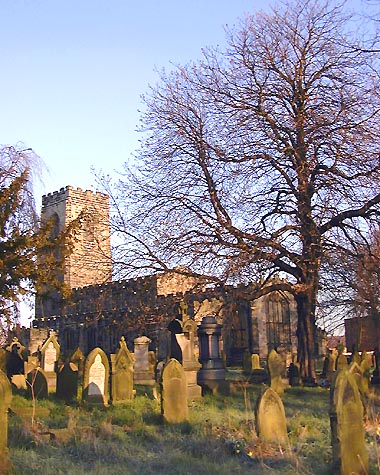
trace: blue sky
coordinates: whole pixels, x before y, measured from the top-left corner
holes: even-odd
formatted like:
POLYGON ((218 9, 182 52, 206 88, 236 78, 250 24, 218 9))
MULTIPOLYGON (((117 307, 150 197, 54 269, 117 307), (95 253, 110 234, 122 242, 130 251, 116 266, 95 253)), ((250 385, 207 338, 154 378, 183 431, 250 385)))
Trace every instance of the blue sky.
MULTIPOLYGON (((0 52, 2 71, 0 94, 0 144, 14 144, 21 142, 41 156, 49 171, 43 175, 44 183, 36 188, 37 206, 41 201, 41 195, 68 185, 95 190, 95 180, 90 167, 112 174, 114 170, 121 170, 123 164, 137 148, 139 138, 136 130, 142 105, 140 97, 158 78, 155 69, 170 68, 172 63, 184 63, 200 58, 202 46, 225 44, 224 26, 233 26, 246 13, 268 8, 270 2, 262 0, 6 0, 0 0, 1 27, 0 32, 0 52)), ((349 4, 360 4, 361 0, 350 0, 349 4)))

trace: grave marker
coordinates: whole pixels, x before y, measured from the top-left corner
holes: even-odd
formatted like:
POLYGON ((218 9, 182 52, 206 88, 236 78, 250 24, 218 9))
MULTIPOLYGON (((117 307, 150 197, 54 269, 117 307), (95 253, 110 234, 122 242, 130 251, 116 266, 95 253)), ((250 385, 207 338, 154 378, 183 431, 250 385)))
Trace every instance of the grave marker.
POLYGON ((87 357, 84 365, 83 386, 82 400, 89 405, 94 405, 107 406, 109 399, 109 365, 107 356, 101 348, 94 348, 87 357))
POLYGON ((285 388, 282 380, 283 362, 281 357, 273 348, 268 355, 268 367, 270 378, 270 387, 280 395, 284 393, 285 388))
POLYGON ((180 362, 173 358, 171 358, 165 366, 162 375, 162 384, 161 407, 162 414, 165 421, 174 424, 181 423, 187 421, 188 417, 187 394, 186 379, 184 370, 180 362))
POLYGON ((286 425, 286 420, 284 407, 281 399, 277 392, 271 388, 267 388, 260 396, 257 404, 256 413, 256 427, 258 435, 263 441, 283 447, 288 447, 289 443, 286 425))
POLYGON ((115 403, 133 400, 134 395, 133 384, 133 370, 134 360, 126 345, 125 339, 122 335, 119 345, 120 347, 112 359, 112 402, 115 403))
POLYGON ((57 383, 56 394, 58 398, 68 402, 76 400, 78 396, 78 367, 73 363, 68 361, 64 365, 59 368, 57 375, 57 383))

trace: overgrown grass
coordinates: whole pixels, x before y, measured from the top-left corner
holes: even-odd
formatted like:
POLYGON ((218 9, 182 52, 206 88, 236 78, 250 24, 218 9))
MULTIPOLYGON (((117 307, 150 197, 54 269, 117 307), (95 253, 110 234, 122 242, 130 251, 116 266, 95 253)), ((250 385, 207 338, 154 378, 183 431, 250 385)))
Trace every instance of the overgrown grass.
MULTIPOLYGON (((102 475, 135 474, 202 475, 259 474, 268 475, 307 474, 324 475, 330 474, 331 458, 329 414, 329 391, 321 388, 289 388, 283 397, 287 419, 290 445, 287 451, 264 444, 256 436, 254 407, 262 387, 236 383, 235 392, 229 396, 209 395, 190 404, 189 422, 175 426, 162 423, 159 403, 148 392, 140 391, 132 402, 103 409, 86 409, 77 405, 69 406, 52 399, 37 402, 36 424, 33 429, 30 424, 31 401, 22 396, 14 396, 9 421, 9 446, 14 475, 67 475, 102 475)), ((371 462, 370 475, 379 473, 377 424, 378 410, 376 398, 372 398, 367 420, 368 446, 371 462)))

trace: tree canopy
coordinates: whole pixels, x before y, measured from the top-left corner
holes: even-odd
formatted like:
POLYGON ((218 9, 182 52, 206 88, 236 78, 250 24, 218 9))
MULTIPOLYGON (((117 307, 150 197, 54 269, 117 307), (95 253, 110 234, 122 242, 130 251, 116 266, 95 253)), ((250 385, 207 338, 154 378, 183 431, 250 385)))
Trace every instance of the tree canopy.
POLYGON ((366 231, 368 222, 378 217, 380 197, 379 190, 380 166, 378 139, 380 116, 378 55, 364 47, 353 33, 349 15, 340 4, 315 0, 296 0, 272 9, 271 13, 261 12, 244 18, 238 26, 227 31, 228 47, 223 51, 216 48, 205 49, 203 61, 175 68, 171 73, 160 73, 160 81, 145 97, 146 111, 141 115, 144 137, 134 166, 126 166, 123 178, 118 182, 113 222, 124 257, 119 261, 128 272, 164 269, 182 265, 194 272, 224 281, 250 282, 264 276, 264 282, 276 271, 288 279, 283 288, 292 292, 298 304, 298 353, 303 377, 314 379, 315 310, 323 265, 332 253, 344 254, 352 240, 360 238, 366 231))

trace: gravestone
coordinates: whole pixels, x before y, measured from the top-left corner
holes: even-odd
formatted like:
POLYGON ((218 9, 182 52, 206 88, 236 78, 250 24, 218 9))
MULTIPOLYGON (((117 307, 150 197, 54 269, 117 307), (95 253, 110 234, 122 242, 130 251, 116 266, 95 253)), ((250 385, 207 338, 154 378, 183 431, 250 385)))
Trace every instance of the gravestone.
POLYGON ((249 380, 252 383, 258 384, 259 383, 263 383, 268 381, 268 375, 267 371, 263 368, 261 367, 260 360, 260 356, 257 354, 252 354, 251 357, 251 364, 252 368, 251 373, 249 380))
POLYGON ((163 369, 162 378, 161 410, 164 420, 169 423, 175 424, 184 422, 188 420, 187 389, 185 372, 180 362, 172 358, 168 362, 163 369))
POLYGON ((366 396, 367 395, 369 391, 369 387, 371 374, 371 356, 366 353, 365 353, 360 364, 360 368, 362 372, 362 384, 363 392, 366 396))
POLYGON ((199 359, 202 366, 198 373, 197 382, 206 390, 210 390, 214 393, 221 392, 229 392, 229 387, 228 382, 225 381, 226 372, 220 349, 220 342, 222 325, 217 323, 215 316, 204 316, 197 330, 199 341, 200 356, 199 359))
POLYGON ((361 368, 357 362, 353 360, 350 364, 348 368, 349 373, 352 375, 356 383, 360 393, 364 395, 364 394, 363 374, 361 368))
POLYGON ((56 394, 57 398, 61 399, 67 402, 74 401, 78 398, 78 367, 73 363, 68 360, 65 364, 58 369, 57 378, 57 383, 56 394))
POLYGON ((328 355, 329 361, 327 373, 327 379, 330 384, 332 383, 336 370, 337 351, 333 351, 328 355))
POLYGON ((252 357, 250 352, 249 349, 245 349, 243 355, 243 373, 248 376, 251 374, 252 368, 252 357))
POLYGON ((293 387, 295 386, 299 386, 300 384, 300 372, 298 367, 296 363, 293 362, 289 364, 288 373, 289 385, 293 387))
POLYGON ((6 360, 7 370, 7 374, 8 378, 14 386, 18 389, 26 389, 25 373, 23 351, 24 353, 25 348, 19 341, 17 337, 14 337, 10 345, 6 347, 7 355, 6 360))
POLYGON ((79 380, 83 377, 84 363, 85 359, 82 350, 78 347, 73 353, 70 357, 70 362, 74 363, 77 366, 78 370, 78 376, 79 380))
POLYGON ((268 443, 278 445, 282 447, 288 447, 289 443, 286 424, 285 410, 281 399, 277 392, 270 388, 266 388, 258 400, 256 408, 256 427, 257 433, 260 439, 268 443))
POLYGON ((284 393, 285 388, 282 380, 283 362, 281 356, 277 353, 275 349, 272 349, 268 355, 268 361, 267 361, 270 379, 270 387, 280 395, 284 393))
POLYGON ((49 392, 56 392, 57 376, 56 371, 59 358, 60 354, 60 345, 59 345, 54 332, 51 331, 48 338, 41 348, 41 364, 44 371, 46 375, 48 383, 48 388, 49 392))
POLYGON ((184 333, 176 335, 178 343, 181 349, 182 357, 182 363, 185 373, 187 389, 187 395, 188 399, 197 399, 202 397, 202 388, 197 383, 197 374, 201 366, 195 357, 194 346, 194 335, 197 330, 197 326, 195 321, 188 319, 183 326, 184 333))
POLYGON ((107 356, 102 349, 97 347, 90 352, 85 361, 84 367, 82 400, 86 405, 93 406, 107 406, 109 399, 109 364, 107 356))
POLYGON ((353 376, 349 371, 343 369, 339 373, 330 391, 330 419, 332 440, 333 456, 333 467, 334 473, 340 473, 340 475, 364 475, 368 474, 368 456, 365 445, 365 434, 363 422, 363 407, 357 385, 353 376))
POLYGON ((48 397, 48 384, 46 375, 44 371, 39 367, 33 369, 28 373, 27 378, 27 383, 28 393, 33 397, 37 399, 42 399, 48 397))
POLYGON ((0 473, 4 474, 11 469, 11 464, 9 459, 8 444, 8 410, 11 404, 12 394, 12 389, 9 380, 4 372, 0 370, 0 473))
POLYGON ((154 372, 153 375, 149 362, 149 352, 148 348, 151 341, 148 337, 142 336, 138 337, 134 340, 134 357, 135 361, 134 366, 134 384, 141 385, 146 385, 155 386, 154 372))
POLYGON ((119 345, 121 346, 116 353, 111 359, 112 367, 112 403, 117 403, 132 400, 134 395, 133 382, 133 372, 134 360, 126 345, 125 339, 122 335, 119 345))

